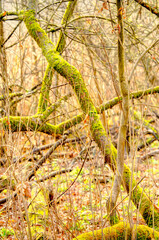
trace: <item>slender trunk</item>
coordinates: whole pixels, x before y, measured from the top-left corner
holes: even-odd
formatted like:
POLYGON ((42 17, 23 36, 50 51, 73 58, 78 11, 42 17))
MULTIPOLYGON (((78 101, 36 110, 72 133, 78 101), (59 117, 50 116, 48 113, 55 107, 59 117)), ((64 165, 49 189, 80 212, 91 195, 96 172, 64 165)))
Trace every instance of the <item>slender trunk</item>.
POLYGON ((122 183, 124 167, 124 154, 126 138, 126 134, 127 130, 129 105, 128 100, 128 86, 127 82, 125 78, 125 68, 124 37, 123 16, 122 17, 123 9, 123 1, 121 0, 117 0, 117 5, 118 27, 118 64, 119 80, 122 97, 123 99, 122 104, 121 115, 119 133, 118 141, 117 154, 117 165, 116 174, 112 190, 112 192, 108 200, 107 205, 107 210, 109 214, 110 212, 110 224, 114 224, 119 221, 116 213, 115 207, 120 190, 120 187, 122 183))

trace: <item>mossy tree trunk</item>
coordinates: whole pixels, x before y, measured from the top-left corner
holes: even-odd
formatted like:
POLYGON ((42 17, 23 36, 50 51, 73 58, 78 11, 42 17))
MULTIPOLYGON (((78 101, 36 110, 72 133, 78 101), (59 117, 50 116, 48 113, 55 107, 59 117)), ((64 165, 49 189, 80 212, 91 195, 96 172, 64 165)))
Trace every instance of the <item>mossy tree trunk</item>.
MULTIPOLYGON (((42 84, 38 107, 38 112, 36 113, 40 114, 45 111, 48 105, 49 99, 49 93, 52 82, 52 80, 54 73, 54 69, 51 65, 50 63, 49 63, 46 69, 44 78, 42 84)), ((68 21, 69 21, 72 15, 77 2, 77 0, 72 0, 74 1, 69 1, 68 5, 62 19, 61 24, 63 27, 61 31, 60 32, 58 41, 56 46, 55 48, 61 55, 65 47, 66 43, 65 29, 68 21)))
MULTIPOLYGON (((84 114, 88 114, 90 123, 90 127, 92 135, 94 139, 103 153, 104 154, 106 163, 108 163, 113 170, 115 170, 117 153, 116 148, 113 146, 104 129, 99 118, 98 113, 90 97, 83 79, 81 75, 76 68, 63 59, 60 55, 56 50, 53 44, 47 36, 45 32, 39 25, 36 20, 34 15, 34 11, 30 11, 22 12, 21 17, 25 23, 29 33, 34 39, 42 50, 43 54, 46 58, 50 65, 62 76, 66 78, 69 83, 72 87, 76 94, 84 114)), ((132 199, 137 207, 138 207, 143 199, 144 204, 139 208, 142 214, 146 221, 149 226, 153 227, 153 218, 154 220, 154 225, 157 229, 159 226, 159 214, 155 209, 152 213, 153 206, 150 200, 146 196, 138 185, 132 193, 132 199), (148 211, 151 214, 147 215, 148 211)), ((123 180, 128 192, 130 185, 131 173, 129 169, 125 164, 124 167, 124 171, 123 180)))
MULTIPOLYGON (((25 12, 21 12, 20 18, 24 20, 30 34, 37 43, 42 50, 44 55, 48 61, 49 65, 60 74, 65 77, 72 87, 76 94, 80 104, 83 111, 83 115, 80 115, 72 119, 74 125, 75 123, 82 121, 84 115, 89 114, 90 128, 94 139, 102 151, 105 156, 105 162, 109 164, 113 171, 116 167, 116 163, 117 153, 116 148, 113 146, 104 129, 99 118, 97 109, 95 107, 90 97, 83 79, 81 75, 75 67, 70 65, 69 63, 62 58, 56 48, 47 36, 45 32, 39 25, 36 20, 34 15, 34 11, 30 10, 25 12)), ((12 131, 27 130, 37 130, 48 133, 56 133, 62 134, 64 130, 64 124, 67 128, 71 127, 71 121, 69 120, 64 123, 54 126, 50 124, 46 124, 43 122, 52 110, 51 107, 46 109, 46 111, 42 111, 42 119, 40 115, 28 117, 10 117, 8 122, 8 118, 2 118, 0 121, 6 129, 11 129, 12 131)), ((158 210, 154 209, 153 205, 146 195, 143 191, 143 189, 136 185, 136 183, 133 179, 131 198, 136 206, 138 207, 141 213, 149 226, 152 227, 159 228, 159 215, 158 210)), ((131 171, 125 164, 124 167, 123 180, 126 187, 127 192, 130 192, 130 187, 131 171)), ((101 112, 120 101, 123 98, 118 98, 107 104, 107 105, 100 109, 101 112)), ((140 95, 149 94, 152 90, 149 89, 146 93, 140 92, 134 95, 136 98, 140 95)), ((154 91, 158 92, 158 89, 154 89, 154 91)))
MULTIPOLYGON (((63 100, 67 101, 67 96, 65 96, 49 107, 47 107, 46 111, 45 111, 40 114, 36 114, 32 116, 10 116, 9 119, 9 123, 7 118, 6 117, 2 118, 0 118, 0 125, 6 130, 12 129, 11 130, 12 132, 23 131, 37 131, 46 133, 51 135, 54 134, 63 134, 64 130, 68 129, 72 126, 74 126, 84 120, 84 113, 82 113, 57 125, 54 125, 44 122, 44 120, 46 121, 50 114, 54 112, 54 108, 55 109, 60 106, 60 102, 63 100)), ((130 95, 130 99, 136 99, 152 94, 159 93, 159 86, 154 87, 146 89, 147 90, 141 90, 136 92, 132 92, 130 95)), ((98 107, 97 110, 98 114, 102 113, 104 111, 113 107, 119 103, 123 101, 121 96, 114 98, 103 104, 98 107)), ((11 101, 14 97, 21 96, 24 94, 19 92, 20 93, 10 93, 8 97, 11 101)), ((4 99, 6 97, 3 95, 0 96, 0 101, 4 99)))
POLYGON ((159 232, 155 231, 153 231, 153 229, 143 225, 134 226, 134 228, 132 229, 129 224, 122 222, 120 223, 114 225, 114 226, 98 230, 93 231, 95 232, 90 232, 84 233, 73 239, 74 240, 78 239, 79 240, 95 240, 93 239, 99 240, 103 239, 110 240, 126 240, 124 239, 130 240, 134 239, 139 240, 148 240, 152 239, 157 240, 159 239, 159 232))

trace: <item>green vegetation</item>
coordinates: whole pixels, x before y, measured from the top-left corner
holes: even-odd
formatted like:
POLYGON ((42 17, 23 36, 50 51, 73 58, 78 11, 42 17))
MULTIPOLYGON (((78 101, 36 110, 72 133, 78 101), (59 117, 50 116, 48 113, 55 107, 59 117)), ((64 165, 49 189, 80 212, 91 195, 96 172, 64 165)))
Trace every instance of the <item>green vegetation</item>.
POLYGON ((16 10, 10 12, 4 11, 6 2, 0 2, 0 88, 1 92, 0 101, 0 214, 2 218, 0 234, 1 239, 26 239, 30 240, 51 239, 79 239, 83 240, 120 239, 159 239, 159 226, 158 191, 157 187, 158 173, 157 167, 158 161, 155 151, 158 146, 159 137, 158 132, 158 95, 159 91, 158 80, 158 56, 157 52, 159 41, 156 36, 158 29, 158 8, 157 1, 153 0, 150 5, 142 1, 126 2, 122 0, 110 1, 50 1, 45 2, 29 0, 26 7, 26 1, 14 2, 9 5, 16 10), (13 30, 6 29, 7 23, 13 30), (148 153, 151 149, 153 157, 148 153), (14 21, 19 21, 16 26, 14 21))
POLYGON ((2 239, 6 238, 10 236, 13 236, 14 235, 14 231, 9 229, 3 228, 1 228, 0 231, 0 236, 2 239))

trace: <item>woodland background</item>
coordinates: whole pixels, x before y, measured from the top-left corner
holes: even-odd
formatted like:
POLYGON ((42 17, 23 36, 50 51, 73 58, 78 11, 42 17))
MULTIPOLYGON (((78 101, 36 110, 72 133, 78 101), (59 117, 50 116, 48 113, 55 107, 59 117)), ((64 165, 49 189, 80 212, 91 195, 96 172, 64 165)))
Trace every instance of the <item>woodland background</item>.
MULTIPOLYGON (((159 230, 159 171, 158 167, 159 161, 159 98, 158 94, 159 90, 159 3, 155 0, 145 2, 134 0, 121 1, 107 0, 95 1, 89 0, 67 1, 63 0, 37 1, 1 1, 0 6, 0 156, 0 239, 114 239, 129 239, 129 223, 132 230, 136 226, 148 226, 147 235, 134 233, 134 239, 143 239, 154 238, 153 231, 159 230), (124 108, 121 97, 121 89, 118 62, 121 58, 118 54, 119 44, 124 51, 125 78, 130 99, 128 105, 128 118, 122 161, 132 170, 127 184, 131 187, 121 186, 115 209, 115 220, 110 218, 111 214, 106 206, 109 200, 115 176, 115 168, 111 161, 116 158, 115 148, 121 149, 119 139, 120 116, 124 108), (110 232, 106 233, 101 230, 119 221, 126 224, 127 228, 119 224, 120 228, 128 229, 128 233, 124 232, 123 237, 114 235, 110 232), (121 39, 121 26, 118 20, 118 11, 120 11, 123 23, 124 43, 121 39), (56 46, 50 58, 48 53, 52 43, 56 46), (102 127, 102 133, 92 126, 97 122, 102 127), (46 37, 40 29, 34 29, 36 23, 46 32, 46 37), (92 232, 89 236, 76 237, 85 232, 92 232), (70 72, 68 63, 79 71, 70 72), (101 228, 100 236, 94 231, 101 228), (141 200, 146 196, 148 203, 141 200), (121 6, 117 11, 117 6, 120 1, 121 6), (135 193, 138 186, 142 188, 135 193), (145 214, 147 208, 152 210, 145 214), (35 24, 34 17, 38 20, 35 24), (47 40, 47 35, 52 42, 47 40), (52 58, 54 63, 51 67, 52 58)), ((158 231, 154 237, 159 238, 158 231)))

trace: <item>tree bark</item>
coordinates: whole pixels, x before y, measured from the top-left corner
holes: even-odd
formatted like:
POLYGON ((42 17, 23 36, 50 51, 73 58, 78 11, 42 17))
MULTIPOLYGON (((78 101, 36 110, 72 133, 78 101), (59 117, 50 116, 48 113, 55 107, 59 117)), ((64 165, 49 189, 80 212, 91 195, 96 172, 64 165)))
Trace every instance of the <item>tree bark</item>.
MULTIPOLYGON (((96 142, 103 153, 105 157, 105 162, 109 164, 113 171, 115 170, 116 164, 116 159, 117 153, 116 149, 111 142, 106 133, 103 127, 99 118, 98 113, 90 97, 83 79, 81 75, 76 68, 63 59, 55 49, 53 44, 47 36, 45 32, 39 25, 36 20, 34 16, 34 11, 30 11, 22 12, 21 17, 25 23, 29 33, 34 39, 42 50, 43 54, 54 69, 62 76, 66 78, 69 83, 72 87, 76 94, 84 114, 88 114, 90 123, 90 129, 93 137, 96 142)), ((153 210, 153 206, 152 204, 139 186, 137 186, 131 197, 137 207, 140 206, 139 208, 140 211, 149 226, 153 226, 153 218, 154 220, 154 224, 155 228, 159 227, 159 213, 155 210, 153 210), (139 202, 143 202, 143 205, 141 207, 139 202)), ((124 164, 124 171, 123 180, 127 190, 129 193, 130 182, 131 176, 131 172, 128 167, 124 164)))
POLYGON ((123 159, 125 149, 126 135, 127 131, 128 119, 129 104, 128 99, 129 99, 128 94, 128 85, 125 76, 125 61, 124 40, 124 36, 123 15, 123 1, 121 0, 117 0, 117 5, 118 27, 118 34, 117 32, 118 40, 118 64, 119 78, 120 88, 123 100, 122 103, 121 115, 119 133, 118 139, 117 154, 117 165, 115 179, 113 185, 111 194, 107 202, 107 208, 108 214, 110 214, 109 220, 112 225, 118 222, 119 221, 117 216, 115 207, 120 190, 120 187, 122 183, 123 178, 124 162, 124 157, 123 159))
POLYGON ((97 240, 105 239, 110 240, 125 240, 125 239, 129 240, 134 239, 138 240, 159 239, 159 232, 155 231, 153 231, 153 229, 148 227, 144 225, 138 225, 136 228, 136 226, 132 229, 131 229, 129 224, 122 222, 120 223, 115 225, 111 227, 106 228, 94 231, 95 232, 90 232, 84 233, 73 239, 74 240, 78 239, 79 240, 92 240, 96 239, 97 240))

